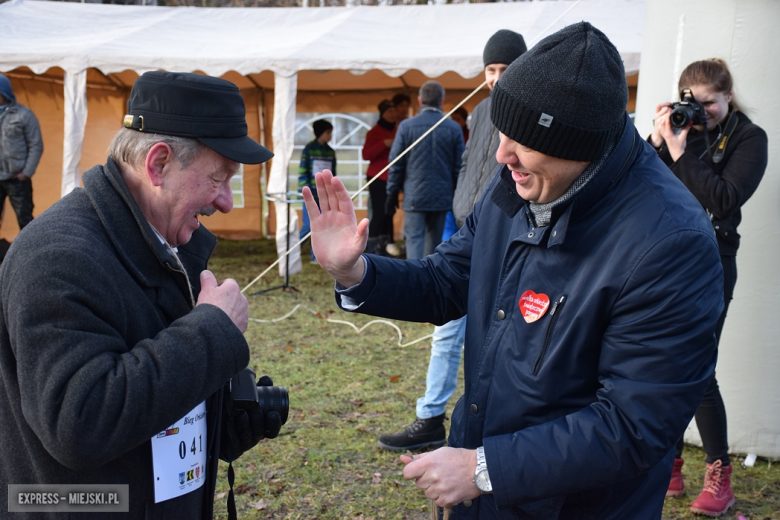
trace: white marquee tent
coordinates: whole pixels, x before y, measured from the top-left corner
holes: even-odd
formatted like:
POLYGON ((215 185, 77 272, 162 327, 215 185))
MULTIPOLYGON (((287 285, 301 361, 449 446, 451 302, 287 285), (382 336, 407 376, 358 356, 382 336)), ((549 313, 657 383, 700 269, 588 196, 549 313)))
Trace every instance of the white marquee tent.
MULTIPOLYGON (((80 184, 79 166, 87 114, 86 91, 88 68, 95 68, 106 74, 131 70, 140 73, 148 70, 201 71, 217 77, 231 70, 247 76, 265 71, 275 72, 272 148, 275 154, 267 192, 286 192, 287 167, 292 154, 298 72, 338 70, 361 74, 378 70, 393 79, 415 69, 431 79, 453 71, 463 78, 479 77, 483 69, 482 50, 488 37, 501 28, 510 28, 524 35, 529 45, 548 33, 584 19, 604 31, 617 46, 630 74, 638 71, 644 0, 600 0, 444 5, 313 8, 177 8, 124 6, 14 0, 0 5, 0 72, 26 66, 38 75, 55 66, 64 69, 65 124, 63 154, 62 195, 80 184)), ((277 205, 277 239, 284 234, 287 217, 282 205, 277 205)))

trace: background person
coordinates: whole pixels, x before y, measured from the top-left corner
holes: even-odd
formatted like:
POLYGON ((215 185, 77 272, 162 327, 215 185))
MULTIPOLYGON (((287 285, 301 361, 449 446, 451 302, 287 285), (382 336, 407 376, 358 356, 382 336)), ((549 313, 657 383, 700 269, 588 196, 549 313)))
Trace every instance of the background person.
MULTIPOLYGON (((211 519, 219 458, 232 461, 264 437, 276 437, 282 424, 278 412, 233 411, 223 386, 249 362, 249 348, 243 335, 248 323, 247 301, 233 279, 219 283, 205 265, 216 245, 216 237, 199 224, 199 216, 231 211, 233 203, 230 181, 241 163, 256 164, 268 160, 273 154, 247 136, 244 102, 235 84, 206 76, 155 71, 143 74, 133 85, 122 130, 112 139, 107 163, 83 173, 83 184, 49 208, 18 235, 0 269, 0 440, 0 484, 128 484, 129 488, 129 517, 155 519, 211 519), (198 449, 180 456, 178 439, 157 435, 174 425, 188 444, 198 437, 198 449), (193 471, 194 483, 179 487, 179 473, 193 471)), ((8 511, 8 493, 0 493, 0 511, 8 511)))
MULTIPOLYGON (((447 119, 413 149, 389 168, 385 213, 393 215, 399 203, 399 193, 403 190, 404 230, 407 258, 416 259, 429 255, 441 241, 447 212, 452 209, 452 198, 460 169, 464 143, 461 129, 453 120, 447 119)), ((420 88, 418 100, 421 106, 418 116, 400 122, 389 157, 390 163, 444 116, 441 106, 445 95, 444 87, 436 81, 428 81, 420 88)))
MULTIPOLYGON (((378 445, 386 449, 402 451, 418 449, 428 446, 439 447, 446 441, 446 431, 444 426, 445 406, 457 387, 457 377, 466 330, 466 316, 435 328, 431 346, 431 355, 427 372, 425 394, 416 402, 416 419, 402 431, 394 434, 380 436, 378 445)), ((495 158, 499 143, 499 132, 490 119, 491 100, 490 96, 478 103, 472 113, 472 139, 466 143, 453 202, 453 212, 447 214, 449 220, 454 213, 455 226, 452 232, 446 224, 442 241, 448 240, 464 223, 476 203, 501 167, 495 158)), ((484 73, 491 95, 495 85, 509 65, 527 50, 523 36, 510 30, 500 30, 490 37, 483 51, 484 73)))
MULTIPOLYGON (((390 152, 396 133, 396 109, 390 100, 384 100, 378 105, 379 117, 376 125, 367 132, 362 152, 363 159, 370 162, 366 174, 369 181, 373 178, 388 165, 390 152)), ((385 214, 386 190, 388 172, 384 171, 369 187, 372 212, 369 227, 369 236, 367 248, 367 252, 382 255, 387 255, 386 247, 392 243, 394 234, 393 223, 393 216, 385 214)))
POLYGON ((38 120, 31 110, 17 102, 8 78, 0 73, 0 212, 2 212, 7 196, 16 215, 20 230, 32 221, 33 215, 32 183, 31 178, 35 172, 43 152, 43 144, 38 120))
MULTIPOLYGON (((716 234, 724 276, 724 308, 717 323, 716 336, 719 341, 737 278, 736 255, 741 239, 736 229, 741 221, 741 208, 754 193, 766 169, 768 157, 766 133, 737 108, 734 102, 733 81, 726 63, 718 58, 691 63, 682 73, 678 83, 679 91, 689 88, 706 113, 706 126, 688 126, 675 134, 670 120, 671 108, 667 102, 657 105, 652 134, 648 141, 656 148, 661 159, 692 193, 710 217, 716 234), (721 157, 714 157, 726 140, 721 157), (705 131, 710 144, 709 153, 705 142, 705 131)), ((725 409, 716 379, 714 375, 695 415, 706 457, 707 469, 703 491, 691 505, 691 511, 718 517, 734 504, 734 495, 730 485, 731 466, 728 451, 727 422, 725 409)), ((684 483, 682 474, 684 442, 679 438, 673 472, 667 494, 672 497, 684 494, 684 483)))
POLYGON ((469 134, 469 130, 467 122, 468 120, 468 113, 466 109, 462 106, 455 110, 451 116, 452 120, 456 122, 461 128, 463 132, 464 143, 468 144, 469 134))
POLYGON ((407 95, 402 93, 395 94, 391 100, 396 110, 396 122, 398 123, 409 118, 409 111, 411 102, 411 98, 407 95))
MULTIPOLYGON (((318 120, 312 123, 315 139, 307 144, 302 151, 299 168, 298 190, 301 191, 304 186, 308 186, 317 200, 317 193, 313 173, 327 169, 335 173, 336 169, 336 153, 328 144, 332 138, 333 126, 330 122, 323 120, 318 120)), ((300 231, 300 239, 310 233, 310 225, 308 213, 303 210, 303 224, 300 231)), ((313 249, 310 253, 311 262, 316 264, 316 258, 313 249)))
POLYGON ((306 209, 312 213, 313 243, 322 267, 337 280, 336 297, 341 309, 396 319, 441 324, 468 314, 465 349, 465 393, 456 405, 447 447, 410 458, 402 454, 405 476, 441 507, 453 506, 452 519, 578 518, 653 520, 660 518, 677 440, 695 411, 712 376, 716 357, 714 327, 722 308, 722 272, 713 231, 704 211, 636 132, 625 110, 628 92, 620 54, 604 34, 584 21, 557 31, 513 62, 493 89, 491 119, 502 135, 496 158, 504 165, 457 234, 424 259, 403 261, 363 254, 368 222, 357 224, 349 195, 341 182, 326 171, 316 176, 322 212, 305 189, 306 209))

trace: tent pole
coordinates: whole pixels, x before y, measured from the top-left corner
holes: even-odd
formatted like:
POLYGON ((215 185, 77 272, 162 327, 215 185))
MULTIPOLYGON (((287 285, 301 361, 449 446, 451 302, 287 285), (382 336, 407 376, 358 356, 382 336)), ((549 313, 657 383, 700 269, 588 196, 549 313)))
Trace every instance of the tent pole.
POLYGON ((63 161, 61 196, 65 196, 80 184, 79 166, 84 138, 87 115, 87 101, 86 97, 87 81, 87 69, 75 72, 65 71, 64 82, 64 128, 63 161))

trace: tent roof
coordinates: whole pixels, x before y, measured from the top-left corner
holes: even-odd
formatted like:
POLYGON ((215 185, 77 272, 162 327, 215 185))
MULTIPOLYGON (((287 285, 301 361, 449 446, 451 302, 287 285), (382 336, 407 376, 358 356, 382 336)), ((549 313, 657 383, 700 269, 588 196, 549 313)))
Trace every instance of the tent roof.
POLYGON ((108 5, 28 0, 13 0, 0 5, 0 71, 26 66, 39 75, 54 66, 73 73, 92 67, 106 74, 130 70, 140 73, 155 69, 186 71, 199 70, 216 77, 232 70, 244 75, 268 71, 288 76, 300 70, 348 70, 358 74, 377 68, 393 78, 415 68, 431 78, 452 70, 464 78, 472 78, 483 72, 482 50, 487 39, 499 29, 510 28, 523 34, 529 46, 542 36, 575 22, 586 20, 607 34, 621 53, 627 74, 638 72, 644 13, 644 0, 598 0, 480 4, 303 8, 194 8, 108 5), (546 28, 570 8, 573 8, 550 28, 546 28))

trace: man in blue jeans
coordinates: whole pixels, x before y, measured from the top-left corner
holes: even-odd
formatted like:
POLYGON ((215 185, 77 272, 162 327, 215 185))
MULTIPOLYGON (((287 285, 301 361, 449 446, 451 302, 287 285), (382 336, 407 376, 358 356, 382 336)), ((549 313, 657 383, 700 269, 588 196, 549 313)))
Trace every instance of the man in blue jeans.
MULTIPOLYGON (((446 438, 446 431, 443 424, 446 404, 456 389, 458 372, 465 336, 466 316, 435 328, 432 341, 431 355, 426 380, 426 393, 417 401, 415 422, 399 433, 380 436, 378 443, 380 447, 394 451, 402 451, 442 446, 446 438)), ((453 212, 446 217, 454 222, 452 226, 446 226, 442 241, 446 241, 462 227, 466 218, 499 169, 496 154, 499 144, 499 133, 490 120, 491 98, 488 97, 476 106, 471 115, 470 137, 462 157, 462 163, 453 202, 453 212)), ((496 83, 510 64, 528 49, 521 34, 508 30, 500 30, 488 40, 483 52, 486 80, 491 93, 496 83)))

